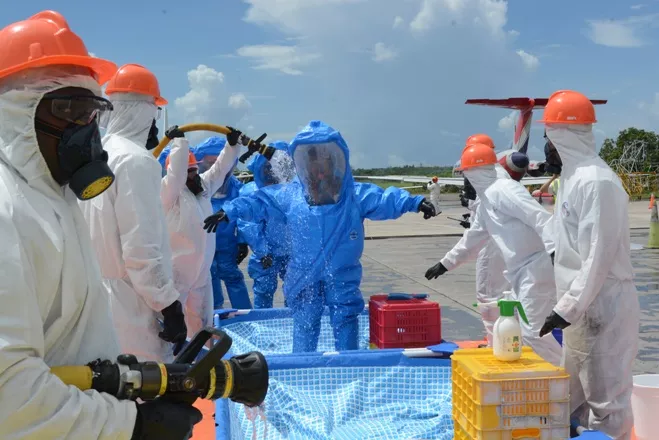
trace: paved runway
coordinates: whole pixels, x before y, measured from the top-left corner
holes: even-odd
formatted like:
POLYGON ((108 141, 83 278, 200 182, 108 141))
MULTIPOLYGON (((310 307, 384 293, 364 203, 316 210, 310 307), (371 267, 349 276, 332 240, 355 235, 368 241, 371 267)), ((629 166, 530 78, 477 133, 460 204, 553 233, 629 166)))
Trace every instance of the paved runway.
MULTIPOLYGON (((430 282, 423 277, 426 269, 437 262, 458 240, 464 229, 458 226, 453 228, 443 213, 439 218, 425 221, 418 215, 409 214, 396 221, 386 222, 368 222, 367 227, 373 238, 391 235, 399 237, 408 235, 410 237, 367 240, 362 260, 364 275, 361 287, 365 300, 371 295, 383 292, 428 293, 432 300, 439 302, 442 308, 442 327, 443 337, 448 340, 482 339, 483 329, 479 316, 472 306, 475 301, 475 270, 473 262, 430 282)), ((632 256, 641 309, 640 348, 635 367, 635 373, 659 373, 659 250, 636 249, 632 251, 632 256)), ((641 220, 647 217, 646 228, 649 221, 647 202, 639 202, 630 205, 630 227, 642 227, 641 220)), ((632 229, 632 242, 638 245, 647 244, 647 229, 632 229)), ((275 300, 275 306, 284 306, 280 287, 275 300)), ((457 216, 466 210, 456 206, 446 209, 445 213, 450 210, 457 216)), ((251 290, 252 281, 246 275, 246 261, 243 266, 248 286, 251 290)))

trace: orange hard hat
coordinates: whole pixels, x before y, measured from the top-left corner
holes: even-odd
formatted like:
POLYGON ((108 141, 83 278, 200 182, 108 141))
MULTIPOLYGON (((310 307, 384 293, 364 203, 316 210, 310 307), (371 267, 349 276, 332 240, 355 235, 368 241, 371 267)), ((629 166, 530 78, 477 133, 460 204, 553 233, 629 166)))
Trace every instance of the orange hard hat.
POLYGON ((560 90, 551 95, 545 107, 544 112, 543 119, 537 121, 546 124, 592 124, 597 122, 593 103, 584 95, 578 92, 569 90, 560 90))
POLYGON ((476 144, 483 144, 488 146, 493 149, 495 149, 494 143, 491 137, 486 134, 475 134, 466 139, 465 147, 467 147, 476 144))
POLYGON ((437 176, 433 176, 435 177, 432 177, 432 181, 436 183, 438 181, 438 177, 437 176))
POLYGON ((106 88, 105 92, 108 96, 114 93, 120 92, 129 93, 136 93, 154 97, 156 105, 161 106, 167 105, 168 101, 160 95, 160 89, 159 84, 155 75, 143 66, 136 64, 128 64, 119 68, 115 75, 111 78, 106 88))
MULTIPOLYGON (((189 150, 188 163, 188 169, 191 168, 198 168, 198 162, 193 152, 189 150)), ((167 169, 169 168, 170 160, 170 156, 168 155, 165 162, 165 168, 167 169)))
POLYGON ((474 144, 465 148, 460 159, 460 166, 459 171, 463 171, 469 169, 482 166, 493 165, 497 163, 497 158, 493 148, 486 144, 474 144))
POLYGON ((87 68, 101 86, 108 81, 117 70, 117 66, 109 61, 90 56, 86 47, 80 37, 71 31, 65 19, 60 13, 51 10, 38 13, 26 20, 14 23, 0 30, 0 78, 28 69, 56 65, 69 65, 87 68))

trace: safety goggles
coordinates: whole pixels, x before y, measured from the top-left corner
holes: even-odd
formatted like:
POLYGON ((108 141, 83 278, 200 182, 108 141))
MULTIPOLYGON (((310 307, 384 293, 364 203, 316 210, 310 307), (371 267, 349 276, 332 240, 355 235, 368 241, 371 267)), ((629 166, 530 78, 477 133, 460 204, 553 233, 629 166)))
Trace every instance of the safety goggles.
POLYGON ((110 101, 101 97, 91 96, 50 95, 43 98, 43 100, 50 101, 51 107, 51 114, 59 119, 79 125, 86 125, 95 120, 104 112, 112 111, 113 107, 110 101))

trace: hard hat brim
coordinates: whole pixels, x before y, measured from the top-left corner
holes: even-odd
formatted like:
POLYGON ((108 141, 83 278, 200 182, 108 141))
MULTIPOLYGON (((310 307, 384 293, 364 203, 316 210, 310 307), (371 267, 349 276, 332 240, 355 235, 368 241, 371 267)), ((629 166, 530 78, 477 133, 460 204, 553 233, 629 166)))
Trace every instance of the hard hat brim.
POLYGON ((11 68, 0 71, 0 80, 12 74, 29 69, 57 65, 69 65, 89 68, 96 76, 97 82, 101 86, 110 80, 119 68, 115 63, 99 58, 89 56, 69 55, 55 55, 40 58, 13 66, 11 68))

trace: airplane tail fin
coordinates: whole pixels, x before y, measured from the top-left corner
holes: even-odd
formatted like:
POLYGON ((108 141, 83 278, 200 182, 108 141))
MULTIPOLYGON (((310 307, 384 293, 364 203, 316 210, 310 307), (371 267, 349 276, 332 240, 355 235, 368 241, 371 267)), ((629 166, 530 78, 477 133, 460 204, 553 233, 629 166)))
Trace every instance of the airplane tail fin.
MULTIPOLYGON (((531 119, 534 109, 539 108, 544 108, 548 102, 548 98, 539 98, 517 97, 516 98, 498 99, 470 99, 466 100, 465 104, 480 105, 511 109, 520 111, 519 117, 515 126, 515 132, 512 149, 526 154, 528 149, 529 137, 531 125, 531 119)), ((608 100, 590 100, 595 105, 606 104, 608 100)))

